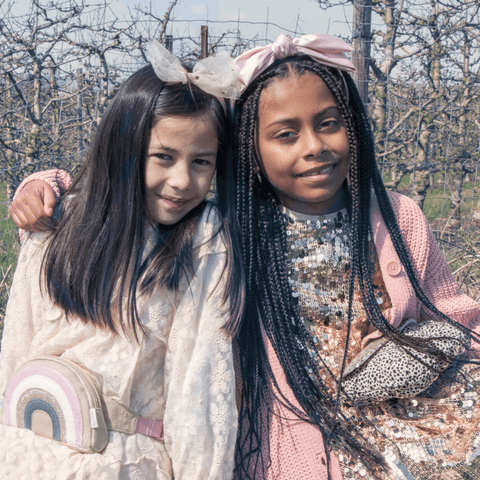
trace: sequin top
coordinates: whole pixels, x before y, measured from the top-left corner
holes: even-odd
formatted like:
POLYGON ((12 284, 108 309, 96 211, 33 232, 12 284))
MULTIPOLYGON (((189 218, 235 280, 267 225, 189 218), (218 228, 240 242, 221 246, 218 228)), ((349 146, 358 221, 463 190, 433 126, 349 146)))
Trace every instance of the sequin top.
MULTIPOLYGON (((399 399, 361 408, 362 412, 370 422, 365 422, 352 407, 344 412, 355 424, 363 426, 362 433, 377 449, 385 454, 390 469, 388 473, 369 473, 360 460, 353 461, 338 448, 337 453, 344 479, 376 479, 391 480, 480 478, 480 465, 475 452, 480 446, 480 412, 476 385, 480 383, 480 375, 472 365, 463 366, 462 373, 468 374, 471 382, 459 381, 461 367, 457 365, 451 368, 424 393, 412 399, 399 399)), ((288 272, 293 295, 298 301, 300 315, 311 333, 319 356, 334 376, 339 375, 345 349, 348 313, 348 295, 350 283, 351 229, 346 209, 316 217, 300 214, 284 209, 287 220, 288 272)), ((352 304, 352 322, 346 364, 360 352, 362 340, 372 331, 363 306, 360 291, 356 286, 352 304)), ((392 303, 384 282, 374 242, 370 240, 370 248, 375 296, 382 312, 390 308, 392 303)), ((336 394, 333 378, 319 362, 319 371, 331 394, 336 394)))
MULTIPOLYGON (((311 333, 319 354, 335 376, 339 375, 346 339, 346 324, 348 317, 348 302, 350 283, 350 254, 351 228, 346 208, 334 213, 313 217, 286 210, 283 212, 288 216, 287 233, 289 281, 292 287, 292 295, 297 298, 301 317, 311 333)), ((360 352, 362 339, 368 334, 370 326, 363 306, 360 292, 356 288, 352 304, 352 328, 349 342, 347 362, 360 352)), ((379 264, 374 243, 370 240, 370 258, 373 270, 373 284, 376 298, 381 310, 391 308, 391 301, 385 286, 379 264)), ((322 380, 330 387, 331 393, 335 393, 331 376, 325 370, 321 375, 322 380)))

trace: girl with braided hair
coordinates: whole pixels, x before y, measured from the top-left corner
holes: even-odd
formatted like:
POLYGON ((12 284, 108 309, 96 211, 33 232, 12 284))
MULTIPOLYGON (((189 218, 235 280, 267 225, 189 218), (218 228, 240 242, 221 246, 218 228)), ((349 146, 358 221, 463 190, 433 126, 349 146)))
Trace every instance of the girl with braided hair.
POLYGON ((451 479, 480 478, 480 463, 475 458, 480 442, 476 364, 460 356, 470 343, 469 358, 473 356, 478 343, 474 330, 480 318, 480 306, 460 292, 419 208, 409 198, 385 190, 375 159, 373 139, 369 121, 355 85, 348 72, 355 70, 343 53, 351 48, 340 40, 324 35, 309 35, 293 40, 280 34, 273 44, 248 51, 236 59, 246 89, 237 103, 235 119, 236 139, 235 191, 230 192, 230 203, 238 224, 238 235, 245 266, 246 306, 238 337, 239 361, 242 379, 242 398, 237 449, 237 478, 300 479, 451 479), (454 348, 447 351, 428 339, 428 330, 454 348), (402 390, 395 382, 407 379, 402 390), (447 371, 439 377, 439 371, 453 363, 447 371), (370 356, 367 349, 380 344, 370 356))

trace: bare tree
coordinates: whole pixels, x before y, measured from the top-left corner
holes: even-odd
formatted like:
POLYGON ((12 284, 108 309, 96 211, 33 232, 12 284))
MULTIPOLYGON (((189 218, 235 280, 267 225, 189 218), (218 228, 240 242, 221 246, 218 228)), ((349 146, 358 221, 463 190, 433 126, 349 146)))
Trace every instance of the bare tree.
POLYGON ((64 168, 72 167, 81 160, 82 152, 77 149, 78 143, 88 145, 88 138, 99 119, 112 91, 118 83, 117 69, 108 65, 107 54, 122 55, 128 48, 126 33, 131 25, 119 26, 116 19, 105 22, 107 2, 87 6, 83 0, 41 4, 40 0, 32 0, 29 12, 19 17, 13 14, 11 5, 3 11, 0 32, 0 44, 4 46, 0 49, 1 107, 0 121, 2 126, 0 167, 3 175, 14 188, 27 172, 51 166, 60 166, 60 158, 64 168), (77 101, 82 94, 86 114, 79 116, 77 101), (84 74, 77 76, 78 69, 84 69, 84 74))

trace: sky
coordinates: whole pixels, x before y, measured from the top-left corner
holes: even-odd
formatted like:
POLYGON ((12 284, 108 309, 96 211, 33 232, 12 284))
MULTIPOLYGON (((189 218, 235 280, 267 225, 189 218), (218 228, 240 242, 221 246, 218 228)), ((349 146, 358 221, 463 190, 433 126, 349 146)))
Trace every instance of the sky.
MULTIPOLYGON (((168 32, 176 38, 183 36, 199 37, 200 33, 200 26, 205 24, 209 26, 209 35, 219 35, 227 30, 234 31, 239 27, 242 38, 260 40, 260 44, 271 43, 280 32, 294 36, 310 33, 325 33, 341 36, 348 40, 351 36, 352 6, 339 6, 327 11, 321 9, 315 0, 179 0, 173 11, 174 22, 170 22, 168 32)), ((107 0, 112 11, 120 18, 129 18, 129 8, 140 6, 146 9, 153 8, 158 18, 163 18, 171 0, 107 0)), ((14 9, 18 13, 26 13, 31 5, 31 0, 6 0, 15 5, 14 9)), ((346 0, 336 0, 338 4, 346 0)))
MULTIPOLYGON (((211 0, 207 1, 197 0, 180 0, 175 7, 173 14, 174 21, 170 26, 174 38, 188 33, 194 35, 196 30, 200 31, 200 25, 207 24, 214 33, 219 34, 226 29, 236 29, 238 19, 241 23, 240 28, 242 37, 250 38, 257 37, 272 42, 279 33, 287 33, 294 37, 309 33, 328 33, 332 35, 340 35, 349 39, 351 30, 352 6, 337 7, 333 10, 325 11, 319 8, 316 0, 211 0), (227 21, 232 23, 214 23, 227 21), (187 19, 191 22, 180 22, 187 19), (264 24, 268 21, 268 27, 264 24)), ((112 6, 117 2, 119 8, 137 5, 150 6, 150 0, 112 0, 112 6)), ((159 17, 163 17, 170 2, 166 0, 157 1, 153 3, 159 17)))
MULTIPOLYGON (((245 42, 243 48, 267 44, 273 42, 279 33, 288 34, 293 37, 311 33, 325 33, 343 37, 346 41, 351 41, 352 6, 339 6, 326 11, 319 7, 317 0, 179 0, 175 6, 166 32, 178 40, 182 38, 199 39, 202 25, 208 25, 209 43, 214 43, 222 34, 229 33, 220 46, 233 45, 239 38, 245 42)), ((106 0, 109 7, 107 17, 113 16, 129 25, 136 7, 153 12, 158 19, 163 19, 172 0, 106 0)), ((6 0, 8 4, 14 4, 13 9, 18 16, 28 12, 32 9, 32 0, 6 0)), ((153 23, 145 33, 150 39, 158 35, 158 26, 153 23)), ((86 4, 96 12, 96 5, 101 5, 104 1, 86 0, 86 4)), ((182 42, 174 42, 174 48, 182 48, 182 42)), ((345 0, 332 0, 337 3, 349 3, 345 0)), ((52 0, 53 4, 60 3, 66 0, 52 0)), ((40 0, 41 4, 48 5, 48 0, 40 0)))

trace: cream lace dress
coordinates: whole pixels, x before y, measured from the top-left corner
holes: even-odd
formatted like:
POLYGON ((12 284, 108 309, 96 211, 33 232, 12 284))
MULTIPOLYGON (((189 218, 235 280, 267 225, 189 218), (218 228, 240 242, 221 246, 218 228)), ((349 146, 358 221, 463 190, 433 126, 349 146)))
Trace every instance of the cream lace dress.
POLYGON ((230 479, 232 474, 237 422, 231 342, 220 328, 227 318, 225 308, 221 308, 225 249, 219 234, 207 243, 218 227, 219 221, 213 208, 207 207, 201 218, 197 234, 195 261, 196 275, 189 285, 183 280, 176 294, 160 288, 147 298, 140 296, 138 303, 140 318, 148 333, 138 344, 121 335, 116 338, 111 333, 73 321, 67 323, 63 312, 42 295, 39 286, 39 270, 46 234, 32 233, 22 247, 8 305, 0 357, 0 392, 4 391, 7 380, 27 359, 44 354, 63 356, 85 367, 95 375, 104 393, 146 418, 164 421, 165 443, 140 434, 130 435, 111 431, 107 448, 100 454, 82 454, 55 441, 39 437, 29 430, 0 426, 0 478, 4 480, 129 479, 143 480, 230 479))

